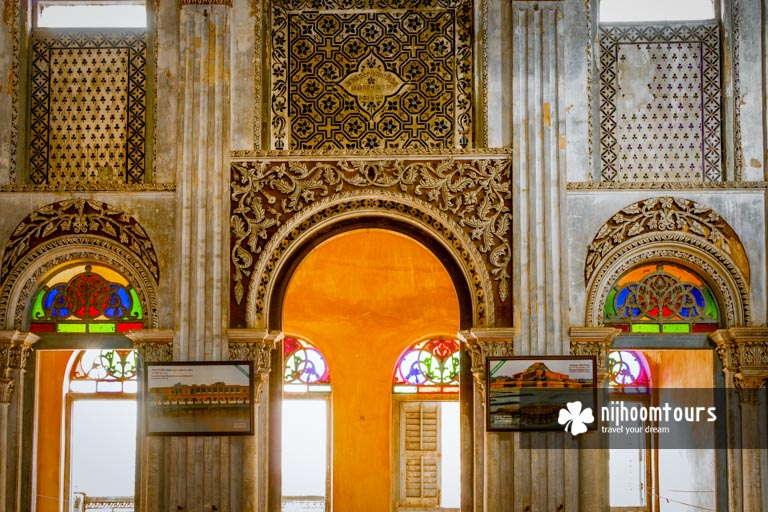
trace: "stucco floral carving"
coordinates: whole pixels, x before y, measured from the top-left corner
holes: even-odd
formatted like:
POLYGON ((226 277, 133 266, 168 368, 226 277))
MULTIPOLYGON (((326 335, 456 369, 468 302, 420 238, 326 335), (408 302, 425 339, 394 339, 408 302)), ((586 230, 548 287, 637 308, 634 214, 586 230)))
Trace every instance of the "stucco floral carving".
POLYGON ((361 159, 325 161, 301 160, 232 162, 232 185, 231 247, 233 303, 241 304, 252 279, 256 260, 270 256, 265 249, 280 228, 288 224, 294 216, 334 197, 376 191, 394 200, 395 194, 416 198, 441 215, 456 223, 482 256, 499 298, 503 302, 510 297, 510 267, 511 181, 508 158, 478 159, 467 160, 369 160, 361 159))

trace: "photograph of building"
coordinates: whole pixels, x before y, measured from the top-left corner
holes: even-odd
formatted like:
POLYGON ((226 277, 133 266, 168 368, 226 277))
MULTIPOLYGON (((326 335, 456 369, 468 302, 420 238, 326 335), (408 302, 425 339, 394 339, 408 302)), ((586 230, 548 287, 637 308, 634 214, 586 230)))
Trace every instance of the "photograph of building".
POLYGON ((768 109, 768 19, 763 1, 750 0, 5 0, 0 27, 0 512, 66 512, 91 509, 152 512, 604 512, 768 512, 768 324, 768 109), (663 390, 730 390, 710 421, 690 425, 700 445, 663 448, 657 423, 637 419, 621 426, 642 432, 617 444, 614 431, 572 429, 581 416, 567 408, 542 413, 550 432, 488 429, 489 400, 500 387, 569 389, 573 378, 549 362, 561 356, 596 358, 596 384, 618 410, 663 408, 663 390), (253 392, 246 419, 253 435, 211 434, 210 430, 155 436, 147 426, 147 406, 213 408, 242 400, 245 387, 253 392), (253 363, 248 382, 172 380, 147 390, 146 372, 156 364, 235 362, 253 363), (488 362, 514 356, 530 358, 527 365, 493 380, 488 362))

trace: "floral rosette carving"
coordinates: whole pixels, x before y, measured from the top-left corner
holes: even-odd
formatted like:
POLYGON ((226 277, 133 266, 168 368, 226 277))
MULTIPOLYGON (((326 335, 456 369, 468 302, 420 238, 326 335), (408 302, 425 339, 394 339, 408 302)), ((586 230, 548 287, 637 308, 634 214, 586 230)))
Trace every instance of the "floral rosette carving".
POLYGON ((509 230, 512 218, 509 202, 511 195, 509 159, 465 161, 446 160, 428 161, 384 160, 323 161, 287 161, 279 162, 259 161, 237 162, 232 164, 231 256, 234 300, 240 305, 250 280, 255 260, 281 225, 298 212, 318 201, 348 190, 390 190, 418 197, 449 217, 465 230, 483 256, 496 284, 498 295, 503 303, 509 296, 509 288, 511 251, 509 230))
POLYGON ((745 262, 746 258, 736 235, 723 219, 709 208, 688 200, 676 197, 656 197, 632 204, 617 212, 609 221, 605 223, 589 245, 585 268, 585 279, 587 283, 608 255, 617 247, 633 239, 655 233, 665 233, 678 232, 712 245, 728 255, 738 263, 745 262))
POLYGON ((14 267, 22 258, 36 247, 50 240, 63 236, 90 235, 109 239, 117 243, 136 255, 146 266, 156 281, 160 278, 157 256, 150 238, 137 221, 124 211, 112 205, 93 200, 75 198, 47 205, 33 212, 18 225, 7 243, 0 272, 0 282, 4 282, 14 267))

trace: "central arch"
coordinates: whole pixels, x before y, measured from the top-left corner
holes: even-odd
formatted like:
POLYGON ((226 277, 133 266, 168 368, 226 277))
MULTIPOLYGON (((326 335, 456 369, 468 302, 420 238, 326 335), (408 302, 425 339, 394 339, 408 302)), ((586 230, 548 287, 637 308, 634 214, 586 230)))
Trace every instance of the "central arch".
POLYGON ((280 329, 307 337, 326 356, 333 375, 332 419, 332 497, 334 509, 391 512, 398 468, 392 453, 392 368, 402 352, 415 339, 431 335, 459 332, 461 321, 471 321, 471 302, 462 280, 452 275, 437 252, 402 230, 389 229, 385 223, 369 220, 338 226, 304 249, 291 265, 290 279, 281 287, 280 329))

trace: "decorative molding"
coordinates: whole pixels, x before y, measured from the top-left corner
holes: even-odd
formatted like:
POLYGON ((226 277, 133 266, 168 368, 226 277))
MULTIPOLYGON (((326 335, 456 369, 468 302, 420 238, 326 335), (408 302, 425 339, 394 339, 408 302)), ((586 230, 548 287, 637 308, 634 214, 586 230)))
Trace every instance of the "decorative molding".
POLYGON ((272 128, 270 148, 324 148, 351 149, 385 147, 466 147, 472 145, 473 22, 472 3, 468 0, 277 0, 272 2, 270 67, 271 77, 270 123, 272 128), (372 109, 372 104, 356 100, 339 83, 372 55, 379 59, 388 73, 396 75, 405 85, 389 98, 382 110, 372 109), (325 50, 332 45, 339 50, 331 57, 325 50))
POLYGON ((740 4, 739 0, 731 0, 731 32, 732 54, 730 57, 732 63, 733 81, 734 125, 734 180, 741 180, 743 175, 743 169, 745 165, 743 154, 741 130, 741 109, 742 105, 740 81, 740 4))
POLYGON ((482 395, 482 404, 485 405, 486 363, 487 357, 509 357, 514 355, 514 339, 519 333, 515 328, 491 328, 489 329, 475 329, 458 332, 458 338, 469 353, 471 360, 471 369, 477 391, 482 395))
POLYGON ((262 131, 263 115, 265 107, 263 99, 264 79, 264 69, 268 60, 264 49, 265 35, 268 33, 263 21, 264 7, 264 3, 260 1, 251 2, 250 12, 254 19, 254 88, 253 95, 254 101, 253 124, 253 149, 256 151, 263 149, 263 135, 262 131))
POLYGON ((110 189, 120 183, 141 183, 145 181, 146 91, 147 32, 142 29, 104 30, 34 30, 31 43, 31 100, 29 181, 34 184, 73 183, 82 182, 102 183, 110 189))
POLYGON ((567 186, 567 190, 571 191, 586 190, 678 190, 682 191, 699 190, 737 190, 754 189, 763 190, 768 188, 768 181, 712 181, 708 182, 688 181, 622 182, 603 181, 599 182, 590 182, 568 182, 567 186))
POLYGON ((232 0, 180 0, 180 7, 189 6, 214 6, 219 5, 228 7, 232 7, 232 0))
POLYGON ((130 331, 124 334, 134 343, 134 348, 138 351, 143 362, 167 362, 173 360, 173 349, 174 331, 171 329, 144 329, 142 330, 130 331))
POLYGON ((0 377, 0 405, 9 404, 11 403, 11 401, 15 387, 15 380, 8 378, 0 377))
POLYGON ((415 220, 442 239, 445 246, 455 253, 468 274, 469 285, 474 288, 475 313, 482 325, 494 318, 493 289, 502 303, 511 299, 509 291, 511 250, 509 238, 511 185, 508 159, 460 160, 449 159, 440 161, 412 160, 279 161, 232 162, 232 215, 231 220, 232 304, 241 304, 248 291, 247 316, 263 322, 268 288, 282 258, 303 234, 319 225, 346 216, 375 211, 388 216, 415 220))
POLYGON ((479 39, 481 61, 480 63, 482 98, 481 96, 482 124, 482 139, 480 142, 483 147, 487 147, 489 143, 489 108, 488 97, 489 83, 488 60, 488 0, 480 0, 481 20, 481 27, 479 39))
POLYGON ((135 219, 127 213, 112 205, 98 201, 79 198, 73 198, 44 206, 31 214, 19 223, 7 243, 3 255, 0 271, 0 282, 5 288, 12 271, 24 257, 39 246, 60 237, 80 236, 97 237, 108 240, 134 254, 146 267, 155 280, 159 281, 159 269, 157 256, 152 243, 145 231, 135 219))
POLYGON ((571 327, 569 331, 570 339, 570 354, 576 356, 592 356, 596 357, 598 379, 602 381, 606 378, 608 374, 606 361, 609 348, 616 336, 622 333, 620 329, 608 327, 571 327))
POLYGON ((733 230, 722 218, 709 208, 683 198, 673 197, 654 197, 631 204, 618 212, 602 226, 589 245, 585 265, 585 282, 589 282, 595 273, 618 248, 631 242, 636 239, 647 238, 654 234, 677 234, 679 240, 687 241, 701 247, 707 247, 711 253, 721 253, 736 264, 747 282, 749 278, 748 260, 739 238, 733 230))
POLYGON ((272 355, 284 336, 282 332, 269 332, 261 330, 247 329, 229 329, 227 332, 229 340, 229 359, 234 361, 241 360, 253 361, 255 370, 254 381, 255 388, 254 395, 256 403, 258 403, 262 384, 267 381, 271 368, 272 355))
POLYGON ((705 181, 722 181, 721 131, 720 37, 717 23, 691 25, 602 25, 599 36, 600 52, 600 111, 601 176, 604 181, 624 181, 686 179, 705 181), (624 90, 636 74, 643 73, 648 82, 641 91, 624 90), (643 105, 628 105, 626 98, 632 98, 643 105))
MULTIPOLYGON (((11 20, 10 27, 13 44, 12 50, 13 54, 10 81, 12 100, 12 109, 10 131, 11 158, 9 164, 9 182, 12 184, 18 182, 18 161, 19 157, 22 153, 19 141, 19 117, 21 105, 20 93, 21 93, 19 77, 21 70, 21 54, 20 44, 22 36, 22 13, 24 10, 21 2, 11 2, 5 4, 6 8, 10 9, 9 16, 11 20)), ((26 38, 26 29, 24 32, 26 38)))
POLYGON ((481 158, 499 156, 512 156, 512 148, 423 148, 413 149, 381 148, 372 150, 364 149, 351 149, 347 150, 331 149, 299 150, 278 150, 230 151, 230 158, 234 160, 262 159, 281 160, 313 160, 363 158, 416 159, 443 159, 447 157, 476 157, 481 158))
POLYGON ((138 184, 116 183, 109 184, 85 182, 71 183, 60 183, 58 182, 50 185, 18 184, 4 185, 0 185, 0 193, 47 193, 70 192, 173 192, 176 190, 176 183, 142 183, 138 184))

